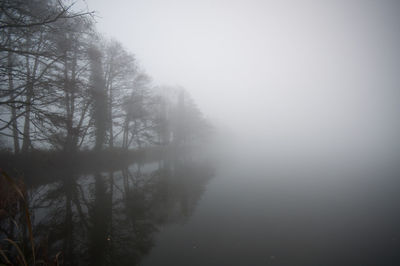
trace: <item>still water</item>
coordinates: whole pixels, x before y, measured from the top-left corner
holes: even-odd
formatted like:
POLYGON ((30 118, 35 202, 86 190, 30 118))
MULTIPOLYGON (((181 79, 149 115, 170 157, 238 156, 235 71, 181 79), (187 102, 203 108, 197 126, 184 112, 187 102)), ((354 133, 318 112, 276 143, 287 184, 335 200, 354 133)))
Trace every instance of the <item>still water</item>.
POLYGON ((400 202, 399 171, 392 165, 350 162, 330 162, 318 161, 298 163, 272 159, 265 156, 235 152, 220 158, 206 156, 186 155, 170 155, 159 160, 142 163, 134 163, 124 169, 114 171, 83 174, 65 171, 54 182, 32 186, 30 204, 33 211, 36 240, 48 243, 47 253, 52 254, 62 251, 62 259, 65 265, 140 265, 145 266, 168 265, 219 265, 368 265, 400 265, 400 202))
POLYGON ((209 183, 193 215, 183 224, 177 223, 163 228, 155 238, 156 244, 149 256, 145 257, 142 265, 331 265, 400 265, 400 213, 399 172, 395 166, 382 163, 338 159, 327 162, 323 159, 299 162, 295 160, 275 160, 260 156, 236 153, 224 162, 220 162, 214 177, 209 183))

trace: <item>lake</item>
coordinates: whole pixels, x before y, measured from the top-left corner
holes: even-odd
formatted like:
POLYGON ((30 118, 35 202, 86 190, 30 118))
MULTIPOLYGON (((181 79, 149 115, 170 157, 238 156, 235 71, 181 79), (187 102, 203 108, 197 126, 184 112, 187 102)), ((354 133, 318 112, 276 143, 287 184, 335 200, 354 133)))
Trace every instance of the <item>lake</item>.
POLYGON ((395 164, 350 160, 300 160, 276 158, 265 153, 249 153, 239 148, 212 155, 201 153, 167 154, 165 158, 133 163, 125 168, 107 172, 79 173, 72 169, 60 171, 52 182, 31 185, 28 194, 34 225, 35 242, 42 243, 43 251, 54 257, 59 251, 61 260, 65 265, 140 265, 144 266, 167 265, 355 265, 400 265, 400 214, 399 171, 395 164))

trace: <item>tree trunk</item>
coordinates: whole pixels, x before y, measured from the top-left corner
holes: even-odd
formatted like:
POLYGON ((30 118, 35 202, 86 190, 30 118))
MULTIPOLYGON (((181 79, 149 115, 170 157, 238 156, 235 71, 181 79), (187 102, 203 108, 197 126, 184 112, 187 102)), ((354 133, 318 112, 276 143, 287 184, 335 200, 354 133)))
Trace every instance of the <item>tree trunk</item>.
POLYGON ((113 148, 114 141, 113 130, 113 126, 112 109, 112 101, 113 97, 112 90, 112 84, 110 84, 109 89, 109 95, 108 104, 109 102, 108 109, 108 113, 109 119, 108 117, 109 123, 109 147, 112 148, 113 148))
POLYGON ((65 95, 66 117, 66 129, 67 133, 65 142, 64 151, 69 152, 74 152, 77 150, 77 146, 78 138, 76 130, 74 128, 75 103, 76 94, 75 93, 76 87, 75 89, 76 83, 76 73, 77 55, 75 50, 75 53, 71 63, 71 78, 69 78, 68 73, 68 68, 67 55, 65 55, 64 77, 65 83, 64 87, 65 95))
POLYGON ((125 119, 124 125, 123 138, 122 148, 124 149, 128 149, 128 143, 129 127, 129 121, 128 114, 125 119))
POLYGON ((23 139, 22 148, 22 152, 27 152, 29 149, 31 144, 30 133, 30 126, 31 120, 30 122, 31 105, 33 94, 33 82, 30 70, 30 64, 29 59, 30 58, 26 57, 27 78, 26 91, 25 112, 24 118, 23 139))
POLYGON ((99 152, 103 147, 105 139, 107 128, 108 113, 107 112, 107 94, 106 87, 102 65, 101 59, 102 55, 100 51, 97 48, 93 47, 88 51, 91 65, 91 78, 92 92, 94 100, 94 110, 93 115, 95 127, 95 136, 96 136, 94 149, 99 152))
MULTIPOLYGON (((17 154, 20 152, 19 137, 17 121, 17 117, 15 103, 11 102, 10 105, 11 113, 12 129, 13 141, 14 149, 14 153, 17 154)), ((8 54, 8 68, 7 70, 8 74, 8 78, 10 95, 10 99, 14 102, 14 90, 13 75, 12 70, 13 68, 12 55, 9 51, 8 54)))
MULTIPOLYGON (((32 72, 31 72, 29 56, 26 56, 27 79, 26 91, 25 116, 23 136, 22 152, 27 152, 30 148, 32 146, 30 133, 31 119, 31 108, 33 103, 34 91, 34 84, 36 77, 37 71, 39 64, 39 57, 37 54, 34 59, 33 65, 32 72)), ((42 36, 41 34, 36 53, 39 52, 40 47, 42 40, 42 36)), ((31 43, 29 39, 27 41, 27 46, 29 47, 31 43)))

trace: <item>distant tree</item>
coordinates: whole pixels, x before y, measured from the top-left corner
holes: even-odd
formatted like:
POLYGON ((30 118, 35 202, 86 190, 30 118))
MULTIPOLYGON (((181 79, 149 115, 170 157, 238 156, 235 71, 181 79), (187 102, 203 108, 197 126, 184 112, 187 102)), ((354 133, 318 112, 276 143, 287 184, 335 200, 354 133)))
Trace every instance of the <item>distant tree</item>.
POLYGON ((129 97, 125 100, 124 105, 124 110, 125 114, 124 123, 123 134, 122 147, 126 149, 134 142, 140 146, 145 142, 151 138, 150 133, 151 126, 149 125, 148 120, 149 111, 148 108, 150 97, 149 87, 150 81, 150 77, 143 73, 136 76, 133 82, 131 91, 129 97))
POLYGON ((91 91, 93 99, 93 105, 92 114, 94 122, 95 130, 95 144, 94 149, 98 151, 102 149, 105 142, 105 138, 106 134, 107 126, 107 94, 102 62, 103 56, 99 50, 94 44, 88 50, 88 54, 90 62, 91 70, 90 83, 91 87, 91 91))
POLYGON ((125 100, 126 95, 128 95, 132 89, 132 85, 137 74, 138 70, 134 56, 125 50, 119 42, 115 40, 111 40, 107 41, 104 41, 103 49, 104 57, 103 63, 104 67, 104 77, 107 95, 107 113, 108 111, 107 120, 108 141, 110 148, 114 147, 114 140, 115 134, 117 134, 122 125, 121 121, 122 117, 122 106, 125 100), (117 130, 117 133, 113 131, 117 130))

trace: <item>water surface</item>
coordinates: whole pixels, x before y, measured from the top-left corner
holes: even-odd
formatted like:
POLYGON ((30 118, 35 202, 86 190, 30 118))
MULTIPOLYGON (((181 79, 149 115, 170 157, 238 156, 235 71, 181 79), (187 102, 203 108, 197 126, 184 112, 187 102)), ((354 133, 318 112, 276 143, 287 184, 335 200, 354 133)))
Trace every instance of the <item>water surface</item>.
POLYGON ((378 163, 374 161, 340 160, 282 160, 263 154, 247 153, 243 150, 234 150, 221 156, 200 156, 193 152, 189 154, 169 154, 160 159, 134 163, 122 169, 87 173, 80 173, 73 169, 64 169, 54 176, 53 181, 30 185, 29 194, 34 223, 36 242, 46 243, 46 252, 52 255, 61 252, 64 265, 141 265, 145 266, 168 265, 355 265, 400 265, 400 217, 399 168, 393 163, 378 163))

